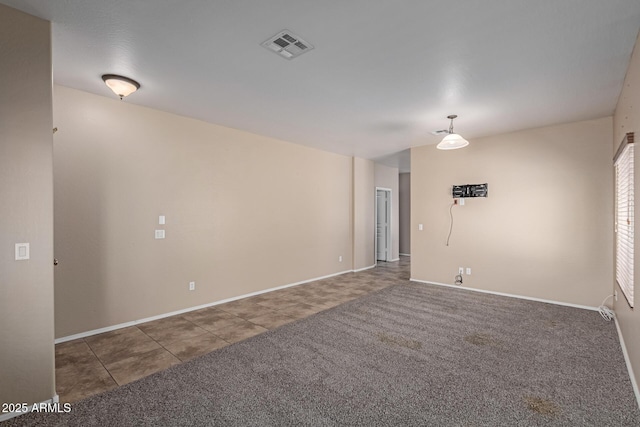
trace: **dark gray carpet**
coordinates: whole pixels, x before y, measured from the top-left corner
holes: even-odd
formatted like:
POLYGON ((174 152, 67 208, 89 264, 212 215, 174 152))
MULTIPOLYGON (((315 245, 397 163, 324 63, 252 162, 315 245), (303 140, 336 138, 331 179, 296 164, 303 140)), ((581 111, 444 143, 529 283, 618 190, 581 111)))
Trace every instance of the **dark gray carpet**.
POLYGON ((114 390, 74 404, 72 414, 29 414, 9 421, 6 425, 123 426, 191 426, 200 425, 241 426, 333 425, 510 426, 638 426, 640 417, 613 322, 606 322, 595 312, 454 289, 406 282, 220 350, 114 390))

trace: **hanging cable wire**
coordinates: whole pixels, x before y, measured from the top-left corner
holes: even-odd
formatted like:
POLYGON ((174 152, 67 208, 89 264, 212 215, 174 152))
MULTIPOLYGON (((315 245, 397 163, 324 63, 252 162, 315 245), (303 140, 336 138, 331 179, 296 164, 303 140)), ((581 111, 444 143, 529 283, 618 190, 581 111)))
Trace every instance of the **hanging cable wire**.
POLYGON ((455 200, 454 203, 452 203, 449 210, 450 216, 450 227, 446 243, 446 246, 449 246, 449 243, 452 232, 453 224, 453 216, 452 209, 456 204, 455 200))

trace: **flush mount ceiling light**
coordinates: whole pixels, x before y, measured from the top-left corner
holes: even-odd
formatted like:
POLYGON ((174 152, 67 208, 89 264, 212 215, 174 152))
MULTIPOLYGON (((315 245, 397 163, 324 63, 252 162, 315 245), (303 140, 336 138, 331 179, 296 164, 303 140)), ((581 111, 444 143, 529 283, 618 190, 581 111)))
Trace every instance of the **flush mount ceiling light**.
POLYGON ((119 96, 121 100, 125 97, 129 95, 134 92, 140 88, 140 84, 134 80, 129 78, 117 75, 111 74, 106 74, 101 77, 105 83, 115 94, 119 96))
POLYGON ((460 135, 453 133, 453 121, 458 115, 450 115, 446 117, 451 120, 451 122, 448 133, 443 139, 437 146, 438 149, 445 150, 449 150, 461 148, 466 147, 470 143, 460 135))

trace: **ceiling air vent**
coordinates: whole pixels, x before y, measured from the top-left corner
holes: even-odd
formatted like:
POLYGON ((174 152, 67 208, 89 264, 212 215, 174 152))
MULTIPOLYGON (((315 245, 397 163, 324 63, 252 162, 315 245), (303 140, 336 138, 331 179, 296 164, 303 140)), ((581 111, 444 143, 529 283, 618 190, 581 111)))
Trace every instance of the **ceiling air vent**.
POLYGON ((288 30, 283 30, 274 36, 263 42, 261 45, 287 59, 292 59, 314 48, 312 45, 290 31, 288 30))

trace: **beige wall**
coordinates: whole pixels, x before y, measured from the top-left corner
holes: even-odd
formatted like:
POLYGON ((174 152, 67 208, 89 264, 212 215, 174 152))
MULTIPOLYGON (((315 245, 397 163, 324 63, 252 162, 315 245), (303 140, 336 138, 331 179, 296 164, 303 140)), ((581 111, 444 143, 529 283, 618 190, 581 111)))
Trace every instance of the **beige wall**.
POLYGON ((414 148, 411 153, 412 235, 412 279, 452 284, 459 267, 470 267, 473 275, 464 276, 464 286, 486 290, 589 306, 598 306, 611 291, 612 259, 612 229, 611 118, 599 119, 470 140, 470 146, 462 150, 441 151, 432 146, 414 148), (454 224, 449 247, 446 242, 450 224, 449 209, 452 202, 451 186, 455 184, 476 184, 489 183, 488 198, 466 199, 465 205, 453 207, 454 224), (419 223, 424 224, 424 231, 418 231, 419 223))
POLYGON ((391 189, 391 198, 392 206, 391 219, 392 223, 391 238, 391 252, 392 260, 399 260, 399 200, 399 172, 398 168, 390 167, 375 163, 375 187, 391 189))
MULTIPOLYGON (((609 154, 610 171, 613 171, 612 162, 613 155, 627 132, 634 132, 636 142, 640 140, 640 36, 634 50, 620 97, 615 111, 614 120, 613 142, 609 154)), ((614 308, 630 359, 636 382, 640 384, 640 332, 640 313, 637 308, 640 304, 639 293, 636 288, 635 310, 629 307, 619 287, 614 285, 619 295, 618 301, 614 303, 614 308)), ((640 188, 640 174, 637 167, 640 163, 640 150, 635 148, 635 163, 636 167, 635 178, 635 190, 637 195, 640 188)), ((634 269, 637 278, 640 271, 640 256, 636 256, 634 262, 634 269)), ((640 234, 635 234, 634 247, 640 247, 640 234)))
POLYGON ((375 206, 374 161, 353 157, 353 211, 354 215, 353 232, 353 269, 358 270, 373 266, 375 265, 374 245, 375 233, 374 212, 375 206))
POLYGON ((411 253, 410 241, 411 221, 410 223, 411 215, 411 203, 410 180, 411 176, 410 173, 401 173, 399 176, 399 253, 407 255, 411 253))
POLYGON ((63 87, 54 86, 54 121, 59 130, 54 139, 55 225, 55 252, 60 261, 55 278, 56 337, 62 337, 348 270, 352 269, 352 158, 345 157, 138 106, 112 98, 102 97, 63 87), (166 240, 154 240, 154 229, 166 229, 166 240), (166 215, 166 227, 158 226, 158 215, 166 215), (188 291, 188 281, 196 281, 196 291, 188 291))
POLYGON ((0 403, 31 403, 44 401, 54 396, 53 278, 53 243, 51 61, 50 23, 4 6, 0 5, 0 235, 0 340, 0 403), (14 244, 30 242, 30 260, 15 261, 14 244))

